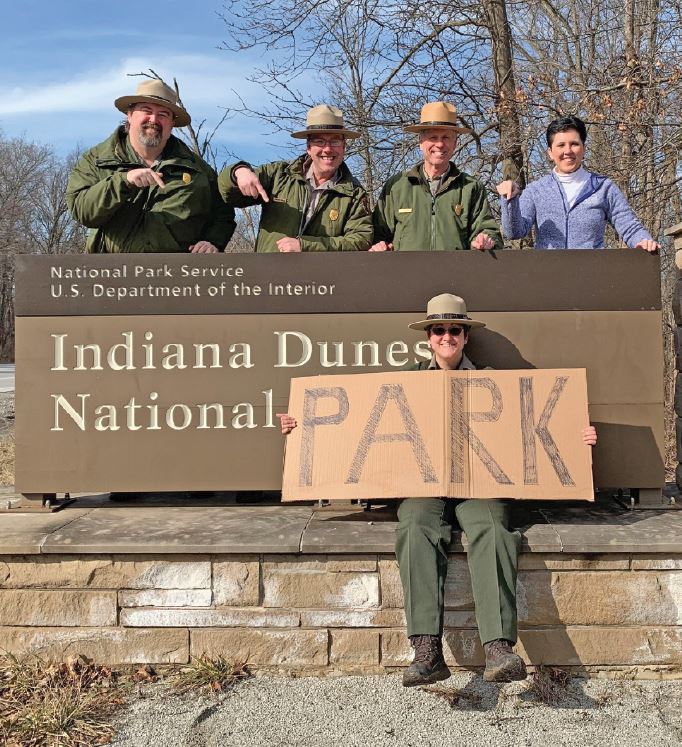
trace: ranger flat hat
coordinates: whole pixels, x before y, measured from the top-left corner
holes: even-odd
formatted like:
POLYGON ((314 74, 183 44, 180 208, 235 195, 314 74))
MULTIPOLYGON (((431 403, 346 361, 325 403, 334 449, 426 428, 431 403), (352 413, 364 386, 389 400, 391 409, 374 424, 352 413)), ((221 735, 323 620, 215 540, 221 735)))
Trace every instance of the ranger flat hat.
POLYGON ((471 132, 470 128, 463 127, 459 124, 460 120, 455 105, 446 102, 438 101, 425 104, 422 108, 421 113, 420 122, 417 124, 408 125, 404 127, 404 131, 419 133, 425 130, 437 128, 441 128, 450 129, 456 132, 471 132))
POLYGON ((425 319, 407 325, 412 329, 424 330, 428 327, 443 322, 450 322, 473 328, 486 326, 484 322, 472 319, 468 316, 465 302, 461 297, 446 293, 434 297, 429 300, 427 307, 427 315, 425 319))
POLYGON ((359 133, 345 129, 342 112, 339 108, 324 104, 311 108, 308 112, 306 118, 306 129, 292 133, 292 137, 303 139, 320 134, 331 134, 342 135, 348 138, 355 138, 359 137, 359 133))
POLYGON ((173 112, 174 116, 173 126, 184 127, 191 123, 191 118, 189 114, 180 104, 176 92, 159 79, 151 79, 140 82, 134 95, 123 96, 116 99, 114 103, 119 111, 126 113, 131 105, 144 102, 165 106, 173 112))

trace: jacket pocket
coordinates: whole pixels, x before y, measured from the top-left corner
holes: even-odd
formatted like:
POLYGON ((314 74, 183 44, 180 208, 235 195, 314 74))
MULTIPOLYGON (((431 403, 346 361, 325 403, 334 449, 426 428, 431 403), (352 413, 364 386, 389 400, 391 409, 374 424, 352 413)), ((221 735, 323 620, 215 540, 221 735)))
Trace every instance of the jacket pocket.
POLYGON ((147 210, 168 212, 172 213, 174 220, 183 221, 200 217, 203 222, 210 213, 212 202, 211 190, 208 177, 201 171, 174 165, 163 169, 162 176, 166 185, 164 190, 154 189, 152 204, 147 206, 147 210))
POLYGON ((298 236, 301 219, 301 211, 296 207, 284 201, 276 200, 271 198, 270 202, 263 204, 261 208, 260 231, 270 234, 277 234, 278 238, 285 236, 296 238, 298 236))
POLYGON ((396 224, 393 238, 394 250, 401 250, 401 242, 409 240, 410 227, 413 221, 413 210, 405 208, 406 209, 398 209, 396 216, 396 224))

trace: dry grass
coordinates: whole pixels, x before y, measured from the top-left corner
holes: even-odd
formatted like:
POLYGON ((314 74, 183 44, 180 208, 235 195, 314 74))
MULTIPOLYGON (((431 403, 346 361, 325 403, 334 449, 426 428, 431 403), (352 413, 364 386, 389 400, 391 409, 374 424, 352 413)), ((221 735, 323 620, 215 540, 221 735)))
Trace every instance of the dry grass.
POLYGON ((220 693, 231 689, 239 682, 252 676, 246 662, 237 661, 233 663, 220 656, 213 660, 203 653, 201 656, 192 658, 191 664, 179 670, 173 677, 173 689, 182 694, 192 691, 207 693, 220 693))
POLYGON ((0 487, 9 487, 14 485, 15 475, 15 443, 14 434, 11 432, 0 436, 0 487))
POLYGON ((555 667, 537 666, 535 670, 530 677, 526 692, 536 701, 549 705, 555 705, 561 701, 567 696, 571 678, 570 673, 555 667))
MULTIPOLYGON (((157 682, 160 677, 151 666, 145 665, 123 676, 107 667, 96 665, 84 656, 69 657, 65 662, 51 662, 34 655, 20 658, 8 653, 0 653, 0 746, 5 747, 92 747, 109 743, 115 732, 112 722, 114 714, 141 685, 157 682)), ((230 663, 221 656, 215 660, 204 655, 193 659, 190 665, 170 674, 167 679, 175 691, 182 694, 193 692, 212 694, 226 692, 251 675, 245 662, 230 663)))
POLYGON ((424 692, 443 699, 453 708, 459 707, 470 708, 480 705, 482 700, 481 696, 466 689, 449 688, 441 686, 430 686, 419 688, 424 692))
POLYGON ((10 654, 2 654, 0 658, 0 743, 9 747, 83 747, 104 744, 110 741, 114 731, 109 719, 115 710, 125 702, 124 691, 115 673, 105 667, 97 666, 83 656, 71 657, 62 663, 52 663, 35 656, 20 659, 10 654))

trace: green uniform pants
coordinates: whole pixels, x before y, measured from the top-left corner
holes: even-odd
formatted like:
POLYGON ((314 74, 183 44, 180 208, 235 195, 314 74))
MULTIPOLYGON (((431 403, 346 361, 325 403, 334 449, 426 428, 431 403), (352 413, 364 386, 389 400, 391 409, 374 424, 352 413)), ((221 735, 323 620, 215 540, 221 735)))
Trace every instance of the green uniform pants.
POLYGON ((517 561, 521 534, 509 529, 508 504, 497 500, 466 500, 460 501, 420 498, 402 500, 398 510, 396 550, 403 589, 408 635, 442 635, 443 625, 445 580, 447 572, 447 551, 455 518, 466 535, 468 542, 467 558, 471 577, 477 623, 482 644, 502 637, 515 644, 517 637, 516 593, 517 561))

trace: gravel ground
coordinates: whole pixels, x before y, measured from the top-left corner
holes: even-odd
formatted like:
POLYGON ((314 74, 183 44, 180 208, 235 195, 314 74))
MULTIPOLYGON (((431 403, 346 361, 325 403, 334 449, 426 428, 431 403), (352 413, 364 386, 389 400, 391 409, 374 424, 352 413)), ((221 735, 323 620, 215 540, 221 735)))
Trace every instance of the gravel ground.
POLYGON ((557 746, 604 747, 614 745, 653 747, 682 744, 682 682, 572 680, 562 699, 552 707, 536 701, 523 682, 499 686, 482 682, 480 676, 460 672, 441 686, 449 691, 463 690, 461 699, 453 706, 445 699, 417 688, 404 689, 398 675, 365 677, 319 678, 291 678, 267 675, 247 681, 219 700, 194 696, 182 698, 170 695, 163 685, 153 686, 121 714, 116 724, 120 732, 110 747, 295 747, 415 747, 448 745, 551 747, 557 746))
POLYGON ((14 412, 14 392, 0 392, 0 489, 11 489, 14 483, 14 425, 15 421, 14 412))
POLYGON ((14 407, 14 392, 0 392, 0 435, 8 433, 13 429, 15 416, 14 407))

